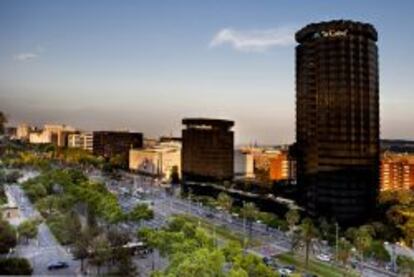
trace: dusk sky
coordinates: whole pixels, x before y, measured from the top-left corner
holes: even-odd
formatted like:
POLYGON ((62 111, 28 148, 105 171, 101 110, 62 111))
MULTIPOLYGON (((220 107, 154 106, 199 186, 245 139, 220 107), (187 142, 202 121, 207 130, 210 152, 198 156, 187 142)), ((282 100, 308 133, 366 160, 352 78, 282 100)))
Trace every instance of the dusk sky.
POLYGON ((133 1, 11 1, 0 0, 0 107, 8 116, 12 124, 23 122, 38 124, 58 122, 89 130, 98 129, 128 129, 142 132, 148 137, 171 134, 180 136, 181 118, 197 116, 230 119, 235 120, 236 143, 258 142, 264 144, 290 143, 294 141, 295 123, 295 81, 294 32, 309 23, 334 19, 348 19, 372 23, 379 33, 381 124, 381 138, 397 138, 414 139, 414 1, 307 1, 200 1, 165 0, 133 1))

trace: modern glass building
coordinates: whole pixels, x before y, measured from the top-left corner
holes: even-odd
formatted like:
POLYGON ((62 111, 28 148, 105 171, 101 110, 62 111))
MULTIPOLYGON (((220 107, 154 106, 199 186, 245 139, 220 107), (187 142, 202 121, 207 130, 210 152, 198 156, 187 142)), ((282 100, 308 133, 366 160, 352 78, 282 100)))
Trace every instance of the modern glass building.
POLYGON ((183 119, 182 123, 187 127, 182 130, 182 174, 184 182, 210 182, 232 180, 234 172, 234 132, 230 129, 234 126, 234 121, 215 119, 193 118, 183 119))
POLYGON ((377 33, 373 25, 350 21, 340 20, 309 24, 295 34, 298 44, 296 48, 296 125, 297 153, 297 172, 298 184, 303 188, 307 210, 315 217, 322 216, 335 219, 345 225, 357 224, 369 217, 375 205, 379 181, 379 89, 377 33))

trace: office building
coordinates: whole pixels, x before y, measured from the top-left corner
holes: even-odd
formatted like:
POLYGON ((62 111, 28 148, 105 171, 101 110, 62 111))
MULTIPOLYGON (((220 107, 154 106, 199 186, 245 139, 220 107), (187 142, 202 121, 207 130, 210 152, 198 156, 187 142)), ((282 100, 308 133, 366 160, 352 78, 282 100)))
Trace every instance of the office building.
POLYGON ((78 148, 91 152, 93 151, 93 134, 90 132, 80 132, 82 133, 69 134, 68 137, 68 147, 71 148, 78 148))
POLYGON ((93 134, 93 154, 99 156, 109 159, 116 156, 120 156, 126 166, 128 165, 129 154, 129 150, 133 148, 142 148, 143 144, 143 137, 142 133, 123 131, 94 131, 93 134))
POLYGON ((231 129, 234 125, 234 121, 216 119, 194 118, 183 119, 182 123, 185 127, 182 131, 182 173, 184 182, 210 182, 232 180, 234 172, 234 135, 231 129))
POLYGON ((357 224, 365 221, 373 211, 378 190, 379 178, 379 90, 377 32, 372 25, 358 22, 340 20, 310 24, 296 33, 296 41, 299 43, 296 48, 296 128, 297 150, 297 169, 298 183, 306 192, 305 200, 307 211, 314 217, 326 216, 344 224, 357 224))
POLYGON ((291 156, 287 150, 279 150, 270 160, 269 170, 270 180, 276 182, 282 181, 286 181, 290 184, 296 184, 296 163, 295 159, 291 156))
POLYGON ((386 152, 381 155, 381 180, 380 187, 381 191, 392 190, 405 190, 414 189, 414 154, 386 152))

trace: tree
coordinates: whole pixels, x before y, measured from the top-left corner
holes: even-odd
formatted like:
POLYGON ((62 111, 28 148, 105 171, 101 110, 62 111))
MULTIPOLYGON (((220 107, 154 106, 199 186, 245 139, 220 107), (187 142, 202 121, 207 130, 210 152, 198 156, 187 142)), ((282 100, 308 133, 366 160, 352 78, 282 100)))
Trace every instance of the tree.
POLYGON ((243 207, 241 209, 241 213, 244 219, 245 218, 247 220, 249 227, 249 237, 251 238, 252 233, 253 223, 257 216, 259 211, 255 204, 252 202, 247 202, 249 203, 244 202, 243 205, 243 207))
POLYGON ((222 270, 225 260, 224 256, 221 251, 217 249, 213 250, 205 248, 201 248, 191 253, 181 253, 177 254, 172 257, 172 261, 167 269, 167 274, 170 274, 172 276, 189 277, 198 276, 224 276, 222 270), (179 261, 178 263, 175 261, 179 261))
POLYGON ((264 264, 262 260, 257 256, 251 254, 243 255, 239 254, 236 258, 233 267, 243 269, 247 274, 247 276, 256 276, 271 277, 278 276, 278 274, 276 273, 264 264))
POLYGON ((289 227, 290 231, 292 231, 296 225, 297 224, 298 224, 300 220, 300 216, 298 211, 295 209, 291 209, 286 213, 285 217, 289 227))
POLYGON ((96 266, 97 268, 97 275, 100 275, 100 270, 103 265, 108 262, 109 258, 110 260, 111 250, 110 245, 107 239, 104 235, 101 235, 94 238, 91 243, 91 257, 90 262, 96 266))
POLYGON ((315 238, 319 235, 319 231, 318 230, 313 223, 311 219, 307 218, 305 218, 302 222, 299 227, 299 231, 300 237, 304 244, 305 248, 305 267, 307 270, 309 258, 309 251, 311 247, 312 241, 315 238))
MULTIPOLYGON (((161 247, 161 237, 157 235, 157 231, 147 228, 140 228, 137 234, 138 238, 142 240, 151 250, 152 248, 152 269, 155 269, 155 253, 154 249, 157 248, 161 247)), ((167 251, 162 251, 165 252, 167 251)))
POLYGON ((128 215, 128 219, 135 222, 140 223, 142 219, 143 220, 148 220, 153 219, 154 215, 154 214, 153 210, 149 209, 148 205, 146 204, 137 204, 133 209, 128 215))
POLYGON ((383 263, 389 262, 391 258, 390 255, 387 250, 386 250, 382 241, 375 240, 371 243, 370 247, 367 252, 369 256, 370 256, 383 263))
POLYGON ((218 196, 217 201, 220 207, 221 207, 229 214, 231 210, 233 203, 233 199, 227 194, 223 192, 221 192, 218 196))
POLYGON ((359 229, 354 229, 353 239, 353 243, 357 250, 360 255, 361 261, 365 260, 364 259, 364 254, 370 247, 372 243, 373 238, 372 238, 375 233, 373 227, 369 225, 364 225, 357 228, 359 229))
POLYGON ((10 258, 0 258, 0 274, 1 276, 6 275, 16 275, 14 276, 21 275, 31 275, 33 270, 28 260, 24 258, 12 257, 10 258))
POLYGON ((399 272, 405 274, 406 274, 409 276, 413 276, 414 274, 414 260, 408 257, 404 256, 398 256, 397 259, 397 264, 399 268, 399 272))
POLYGON ((7 119, 5 115, 1 110, 0 112, 0 135, 3 134, 4 134, 4 126, 6 122, 7 124, 7 119))
POLYGON ((16 239, 16 232, 14 228, 6 221, 1 218, 0 219, 0 254, 8 253, 11 248, 15 247, 17 242, 16 239))
POLYGON ((341 238, 338 243, 338 260, 345 266, 346 266, 351 255, 352 251, 352 245, 347 239, 343 238, 341 238))
POLYGON ((36 237, 38 233, 38 227, 39 221, 37 220, 26 220, 19 224, 18 228, 17 226, 17 231, 19 235, 19 237, 25 238, 26 242, 30 239, 32 239, 36 237))
POLYGON ((84 272, 84 261, 89 255, 89 250, 91 243, 92 235, 91 230, 87 229, 83 229, 76 237, 75 241, 73 245, 73 254, 75 258, 80 259, 81 263, 81 272, 84 272))

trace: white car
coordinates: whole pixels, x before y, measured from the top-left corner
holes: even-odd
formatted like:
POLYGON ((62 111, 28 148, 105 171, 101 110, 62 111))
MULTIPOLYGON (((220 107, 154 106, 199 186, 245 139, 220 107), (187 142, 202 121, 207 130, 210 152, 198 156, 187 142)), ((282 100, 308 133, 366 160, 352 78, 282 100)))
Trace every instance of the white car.
POLYGON ((324 262, 329 262, 331 261, 331 257, 329 255, 325 254, 320 254, 316 256, 317 259, 324 262))
POLYGON ((281 268, 278 270, 279 274, 284 275, 288 275, 292 274, 292 270, 291 270, 287 268, 281 268))

